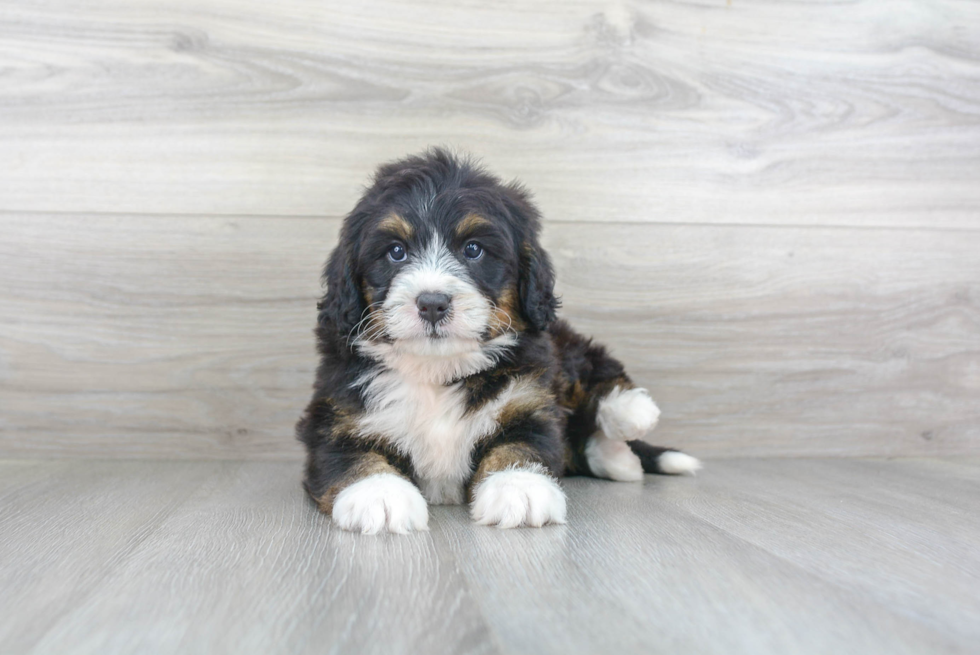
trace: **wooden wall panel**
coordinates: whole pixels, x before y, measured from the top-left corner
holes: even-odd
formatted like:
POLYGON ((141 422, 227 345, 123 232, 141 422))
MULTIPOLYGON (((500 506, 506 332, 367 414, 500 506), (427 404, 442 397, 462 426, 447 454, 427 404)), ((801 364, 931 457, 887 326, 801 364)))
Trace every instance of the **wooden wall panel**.
POLYGON ((493 171, 525 181, 543 209, 569 318, 611 344, 665 407, 661 439, 707 455, 947 454, 980 450, 980 351, 977 309, 980 233, 980 5, 966 0, 863 0, 847 3, 736 0, 664 2, 501 2, 483 5, 445 0, 338 2, 235 0, 115 0, 85 5, 28 0, 0 5, 0 454, 292 458, 300 455, 290 429, 307 396, 315 360, 311 334, 319 268, 346 213, 377 163, 439 143, 482 155, 493 171))
POLYGON ((967 0, 865 1, 848 3, 759 1, 463 3, 452 0, 340 2, 224 0, 148 0, 81 5, 58 2, 7 2, 0 13, 0 211, 221 214, 332 216, 346 213, 376 163, 434 144, 450 144, 485 157, 496 171, 525 179, 552 220, 575 221, 977 227, 980 203, 980 5, 967 0))
MULTIPOLYGON (((931 455, 980 452, 980 231, 550 222, 544 236, 557 265, 567 318, 608 344, 661 404, 665 415, 656 438, 703 455, 931 455)), ((0 455, 296 458, 301 454, 292 437, 292 425, 308 398, 315 362, 312 334, 319 270, 340 225, 336 219, 292 218, 3 214, 0 223, 0 455)))

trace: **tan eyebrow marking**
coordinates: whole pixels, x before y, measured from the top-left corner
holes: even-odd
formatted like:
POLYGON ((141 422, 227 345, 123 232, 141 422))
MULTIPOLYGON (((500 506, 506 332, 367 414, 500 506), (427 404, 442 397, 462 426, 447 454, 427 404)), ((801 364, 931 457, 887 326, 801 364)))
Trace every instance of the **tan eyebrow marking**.
POLYGON ((378 225, 378 229, 388 231, 393 233, 402 239, 408 241, 412 236, 414 231, 412 226, 403 218, 397 214, 391 213, 383 219, 378 225))
POLYGON ((468 233, 473 231, 477 228, 483 226, 488 226, 491 224, 489 220, 482 216, 477 214, 467 214, 456 227, 455 230, 457 236, 461 237, 468 233))

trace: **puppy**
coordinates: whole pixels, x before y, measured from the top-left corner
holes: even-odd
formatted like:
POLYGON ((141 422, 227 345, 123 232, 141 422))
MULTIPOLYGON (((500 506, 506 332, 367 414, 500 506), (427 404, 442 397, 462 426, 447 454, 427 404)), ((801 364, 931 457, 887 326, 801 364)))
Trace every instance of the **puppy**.
POLYGON ((379 167, 372 185, 344 221, 340 239, 324 270, 327 292, 320 303, 316 336, 321 357, 312 399, 296 429, 307 450, 305 489, 340 528, 374 534, 385 530, 398 533, 427 529, 428 504, 468 504, 476 523, 506 528, 565 522, 566 500, 557 478, 564 475, 581 474, 621 481, 639 481, 644 473, 691 474, 701 466, 696 458, 640 441, 658 422, 659 410, 645 389, 635 387, 618 360, 558 319, 552 265, 539 243, 540 216, 526 192, 518 183, 505 184, 472 163, 438 149, 379 167))

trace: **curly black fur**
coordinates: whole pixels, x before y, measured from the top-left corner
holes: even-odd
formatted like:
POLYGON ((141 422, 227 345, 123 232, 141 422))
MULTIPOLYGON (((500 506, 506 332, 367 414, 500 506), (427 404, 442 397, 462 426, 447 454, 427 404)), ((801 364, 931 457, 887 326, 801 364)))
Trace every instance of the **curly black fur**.
MULTIPOLYGON (((316 336, 321 359, 311 401, 296 430, 307 449, 306 489, 327 513, 338 492, 365 475, 387 470, 418 484, 417 464, 380 434, 364 434, 357 425, 365 410, 364 388, 353 383, 384 366, 357 349, 354 336, 371 303, 383 302, 395 273, 380 254, 391 240, 377 229, 387 216, 397 215, 416 240, 436 233, 449 240, 467 215, 483 217, 492 229, 482 236, 495 254, 472 277, 484 295, 512 311, 516 343, 492 367, 447 383, 465 389, 466 412, 478 412, 516 378, 533 380, 538 391, 513 409, 505 407, 498 416, 499 428, 475 445, 470 455, 473 476, 485 475, 491 453, 519 453, 521 460, 541 465, 555 476, 591 473, 583 451, 588 438, 596 431, 596 411, 600 399, 616 387, 630 388, 632 384, 621 363, 556 317, 559 302, 554 293, 555 276, 551 261, 539 242, 541 218, 527 191, 517 183, 505 184, 468 159, 461 159, 439 148, 381 166, 367 191, 344 221, 338 244, 329 258, 322 276, 328 288, 320 303, 316 336), (506 443, 520 448, 499 449, 506 443)), ((637 446, 646 470, 657 472, 656 457, 647 447, 637 446)))

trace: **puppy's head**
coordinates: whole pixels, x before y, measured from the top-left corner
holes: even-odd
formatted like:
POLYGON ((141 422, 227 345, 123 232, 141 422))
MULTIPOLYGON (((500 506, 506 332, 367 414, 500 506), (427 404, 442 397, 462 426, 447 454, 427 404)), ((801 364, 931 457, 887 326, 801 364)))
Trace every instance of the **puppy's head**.
POLYGON ((324 275, 328 287, 320 315, 321 327, 334 330, 350 345, 391 344, 418 355, 445 355, 471 350, 513 332, 544 330, 555 317, 554 277, 550 261, 538 242, 539 214, 519 184, 505 185, 469 161, 461 160, 442 150, 437 149, 382 166, 370 187, 344 222, 339 243, 329 259, 324 275))

